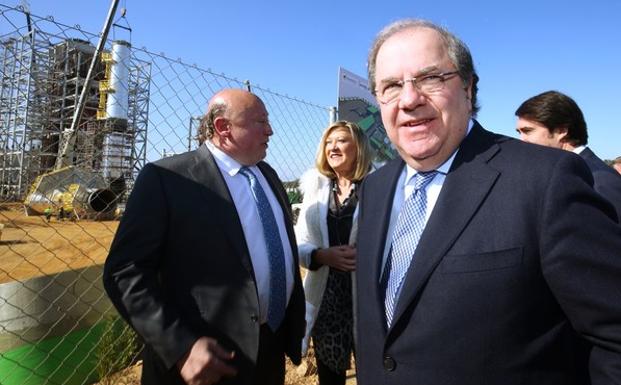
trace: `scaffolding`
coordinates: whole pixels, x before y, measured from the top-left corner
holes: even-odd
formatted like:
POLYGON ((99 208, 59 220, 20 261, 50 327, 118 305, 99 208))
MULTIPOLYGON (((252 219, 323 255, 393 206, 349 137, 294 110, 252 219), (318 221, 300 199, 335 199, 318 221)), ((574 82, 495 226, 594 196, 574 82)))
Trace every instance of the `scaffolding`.
MULTIPOLYGON (((59 143, 64 131, 71 127, 73 116, 96 48, 87 40, 56 36, 34 29, 23 35, 18 31, 12 36, 2 36, 0 43, 0 177, 0 197, 3 201, 23 199, 29 187, 38 176, 53 170, 61 151, 59 143)), ((146 147, 151 69, 151 64, 132 57, 129 62, 129 78, 126 92, 128 99, 127 120, 120 122, 116 119, 108 118, 101 108, 110 90, 106 90, 109 74, 109 51, 104 51, 105 60, 100 60, 88 90, 83 112, 77 127, 75 142, 68 152, 71 165, 89 170, 103 177, 121 193, 132 186, 138 171, 143 167, 146 161, 146 147)))
MULTIPOLYGON (((54 168, 60 151, 59 144, 62 133, 70 128, 80 95, 85 84, 85 80, 90 63, 93 59, 95 48, 87 41, 76 39, 68 39, 50 48, 51 55, 51 66, 49 86, 51 109, 48 134, 45 139, 45 147, 50 149, 50 156, 46 158, 41 171, 45 172, 50 171, 54 168)), ((98 81, 103 80, 104 72, 100 65, 89 87, 81 119, 77 126, 79 132, 84 130, 87 123, 95 118, 97 112, 99 100, 98 81)), ((78 165, 82 163, 74 156, 72 164, 78 165)))
POLYGON ((43 90, 47 75, 45 71, 48 65, 48 55, 43 43, 38 38, 35 30, 23 36, 7 38, 0 43, 1 70, 2 78, 0 84, 0 195, 8 197, 14 197, 21 196, 24 192, 24 187, 32 176, 33 170, 40 166, 41 154, 46 151, 42 146, 42 127, 39 123, 46 118, 49 110, 49 96, 43 90))

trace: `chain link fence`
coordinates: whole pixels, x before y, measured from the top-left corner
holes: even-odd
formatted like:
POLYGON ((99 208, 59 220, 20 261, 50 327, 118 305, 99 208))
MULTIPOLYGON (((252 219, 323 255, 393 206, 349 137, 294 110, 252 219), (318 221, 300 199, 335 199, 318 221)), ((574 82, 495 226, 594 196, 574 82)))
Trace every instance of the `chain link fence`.
POLYGON ((250 89, 265 102, 275 134, 271 139, 267 160, 275 168, 294 196, 295 179, 312 165, 320 133, 330 120, 331 109, 288 96, 175 59, 137 47, 130 41, 108 40, 98 52, 99 35, 57 22, 53 18, 32 15, 22 9, 0 5, 0 22, 8 32, 0 37, 0 384, 89 384, 103 379, 109 383, 111 374, 137 360, 140 347, 133 334, 116 316, 101 285, 102 267, 127 196, 140 169, 148 162, 197 147, 196 134, 207 102, 214 93, 225 87, 250 89))

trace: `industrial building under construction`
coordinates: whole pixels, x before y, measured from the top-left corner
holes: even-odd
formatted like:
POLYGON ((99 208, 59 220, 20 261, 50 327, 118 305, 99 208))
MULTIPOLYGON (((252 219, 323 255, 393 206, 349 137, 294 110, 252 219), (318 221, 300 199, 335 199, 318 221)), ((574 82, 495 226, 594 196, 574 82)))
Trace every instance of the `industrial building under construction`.
POLYGON ((23 201, 30 211, 40 212, 44 206, 67 204, 80 216, 112 212, 117 202, 133 184, 134 178, 145 162, 151 64, 132 58, 130 43, 120 40, 114 41, 100 54, 89 83, 86 76, 97 51, 89 41, 64 36, 60 37, 30 28, 27 33, 0 36, 0 197, 2 201, 23 201), (87 84, 81 117, 77 122, 73 122, 79 98, 87 84), (55 183, 45 182, 50 177, 55 183))

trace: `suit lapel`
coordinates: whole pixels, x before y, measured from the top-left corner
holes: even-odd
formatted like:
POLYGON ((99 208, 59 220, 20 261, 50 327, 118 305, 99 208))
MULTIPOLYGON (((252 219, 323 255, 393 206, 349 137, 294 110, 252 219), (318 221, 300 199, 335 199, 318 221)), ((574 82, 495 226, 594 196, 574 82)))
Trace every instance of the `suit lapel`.
POLYGON ((499 175, 498 171, 490 167, 487 162, 499 149, 489 134, 476 123, 468 136, 463 142, 443 185, 440 195, 422 235, 414 255, 413 260, 406 275, 393 319, 394 326, 408 307, 420 293, 425 283, 436 267, 453 244, 483 202, 499 175))
POLYGON ((197 161, 193 166, 190 173, 198 183, 202 185, 201 191, 206 200, 211 203, 209 207, 214 210, 214 215, 221 221, 224 228, 224 232, 227 236, 231 245, 239 256, 242 264, 254 278, 254 271, 240 220, 235 206, 225 181, 211 153, 206 146, 202 145, 196 150, 197 156, 197 161))
POLYGON ((385 330, 384 295, 381 291, 379 282, 382 269, 384 250, 387 240, 387 234, 397 182, 405 163, 400 159, 391 162, 376 172, 384 174, 375 178, 368 178, 363 185, 361 193, 361 201, 366 189, 374 197, 382 197, 378 199, 364 199, 369 204, 364 208, 365 212, 360 214, 366 217, 364 221, 365 228, 358 231, 358 247, 369 248, 363 253, 373 257, 367 260, 357 262, 357 279, 361 282, 370 282, 366 289, 371 291, 372 297, 379 304, 371 308, 378 310, 374 318, 381 330, 385 330))

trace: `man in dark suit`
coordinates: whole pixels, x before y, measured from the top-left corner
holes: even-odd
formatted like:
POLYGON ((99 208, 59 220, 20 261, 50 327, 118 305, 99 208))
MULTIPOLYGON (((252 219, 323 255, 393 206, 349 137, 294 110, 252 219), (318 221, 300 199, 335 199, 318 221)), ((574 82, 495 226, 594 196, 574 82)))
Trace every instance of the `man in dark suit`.
POLYGON ((565 150, 578 154, 585 160, 593 175, 595 190, 611 202, 616 208, 617 214, 621 219, 621 176, 596 155, 587 145, 588 138, 587 125, 581 110, 573 99, 562 93, 555 91, 548 91, 530 98, 521 104, 515 113, 518 118, 516 125, 516 130, 523 141, 565 150))
POLYGON ((217 93, 210 101, 201 138, 204 143, 196 150, 146 165, 137 179, 105 264, 104 284, 110 298, 121 315, 137 332, 145 342, 142 384, 284 384, 285 354, 298 365, 301 358, 301 340, 304 334, 304 298, 298 267, 298 258, 287 196, 275 171, 263 161, 272 131, 264 103, 254 94, 239 89, 226 89, 217 93), (268 200, 255 200, 257 194, 268 200), (270 216, 270 226, 263 221, 270 216))
POLYGON ((592 177, 584 162, 574 154, 533 145, 486 131, 474 118, 477 111, 476 93, 478 80, 468 48, 458 38, 442 28, 426 21, 404 20, 393 23, 380 32, 369 55, 369 81, 380 105, 385 131, 401 156, 367 177, 360 192, 357 268, 357 379, 359 385, 431 385, 604 384, 621 383, 621 231, 613 206, 592 189, 592 177))

